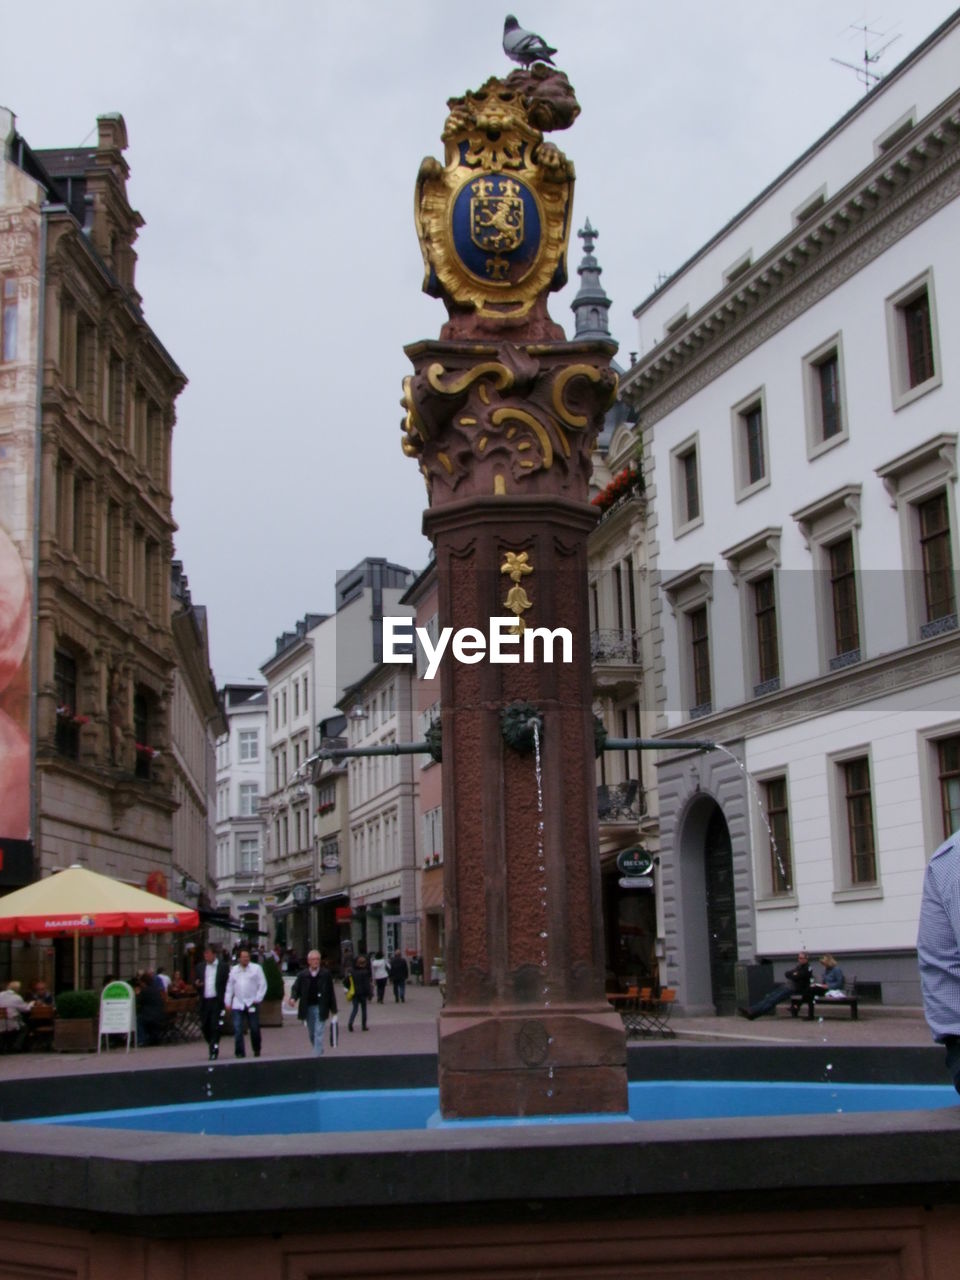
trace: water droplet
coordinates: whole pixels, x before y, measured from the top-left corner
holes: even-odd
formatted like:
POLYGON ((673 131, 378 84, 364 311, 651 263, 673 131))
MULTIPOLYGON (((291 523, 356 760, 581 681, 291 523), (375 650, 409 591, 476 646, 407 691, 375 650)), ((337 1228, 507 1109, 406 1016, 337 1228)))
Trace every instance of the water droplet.
POLYGON ((548 932, 545 930, 540 931, 539 936, 542 939, 548 939, 548 932))
POLYGON ((554 1095, 553 1089, 548 1089, 546 1092, 546 1096, 551 1099, 554 1095))
POLYGON ((540 963, 542 968, 546 968, 548 963, 546 959, 547 958, 543 958, 540 963))
POLYGON ((551 1035, 551 1037, 548 1037, 548 1045, 552 1045, 554 1043, 554 1039, 551 1035))
POLYGON ((545 1008, 549 1008, 550 1006, 550 1002, 551 1001, 547 1000, 543 1003, 545 1008))
POLYGON ((830 1071, 834 1068, 832 1063, 828 1063, 826 1067, 826 1071, 830 1071))

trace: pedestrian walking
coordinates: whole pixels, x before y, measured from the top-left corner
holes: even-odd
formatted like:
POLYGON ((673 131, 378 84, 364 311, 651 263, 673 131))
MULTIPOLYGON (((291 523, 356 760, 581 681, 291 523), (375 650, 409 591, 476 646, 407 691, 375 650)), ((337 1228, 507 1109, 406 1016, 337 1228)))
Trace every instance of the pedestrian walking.
POLYGON ((326 1019, 337 1014, 337 1005, 334 984, 329 971, 323 966, 320 952, 312 949, 308 954, 306 967, 297 974, 287 1001, 289 1007, 298 1007, 298 1019, 305 1023, 315 1057, 323 1054, 326 1019))
POLYGON ((382 951, 378 951, 371 963, 371 975, 375 984, 377 1004, 383 1004, 384 995, 389 975, 389 966, 382 951))
POLYGON ((407 980, 409 976, 409 965, 398 948, 390 962, 389 975, 390 981, 393 987, 395 1002, 405 1002, 405 989, 407 980))
POLYGON ((261 1036, 258 1007, 266 995, 267 987, 266 979, 261 966, 251 961, 249 948, 241 947, 237 963, 230 971, 225 991, 224 1006, 232 1010, 235 1045, 235 1057, 245 1058, 245 1025, 249 1025, 251 1046, 255 1057, 259 1057, 261 1050, 261 1036))
POLYGON ((372 993, 370 968, 365 954, 359 954, 350 973, 353 986, 352 1008, 348 1024, 348 1031, 352 1032, 358 1010, 361 1014, 361 1023, 363 1032, 367 1030, 367 1003, 372 993))
POLYGON ((218 1056, 221 1019, 229 973, 229 966, 226 959, 209 943, 204 949, 203 962, 199 967, 195 983, 201 1001, 201 1029, 208 1048, 209 1058, 214 1059, 218 1056))

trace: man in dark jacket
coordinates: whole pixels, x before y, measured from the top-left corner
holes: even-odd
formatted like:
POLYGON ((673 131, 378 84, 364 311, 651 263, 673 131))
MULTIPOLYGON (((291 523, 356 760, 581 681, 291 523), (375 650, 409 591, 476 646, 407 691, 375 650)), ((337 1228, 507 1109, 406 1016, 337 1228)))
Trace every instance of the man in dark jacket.
POLYGON ((315 1057, 324 1053, 324 1038, 327 1019, 337 1013, 335 988, 330 973, 322 964, 322 959, 319 951, 313 950, 308 953, 307 966, 298 973, 293 983, 288 1001, 290 1007, 298 1006, 298 1020, 305 1022, 315 1057))
POLYGON ((405 988, 409 973, 409 964, 397 948, 390 964, 389 977, 394 990, 395 1002, 405 1002, 405 988))
POLYGON ((802 949, 798 954, 797 966, 786 972, 784 983, 774 988, 757 1003, 747 1008, 738 1008, 738 1014, 751 1020, 773 1009, 777 1004, 789 999, 796 994, 808 999, 812 977, 807 953, 802 949))
POLYGON ((201 1001, 201 1025, 204 1038, 208 1046, 209 1056, 212 1060, 218 1056, 220 1028, 220 1017, 224 1002, 224 997, 229 974, 229 965, 223 956, 218 956, 213 946, 209 944, 204 949, 204 962, 198 969, 195 982, 201 1001))

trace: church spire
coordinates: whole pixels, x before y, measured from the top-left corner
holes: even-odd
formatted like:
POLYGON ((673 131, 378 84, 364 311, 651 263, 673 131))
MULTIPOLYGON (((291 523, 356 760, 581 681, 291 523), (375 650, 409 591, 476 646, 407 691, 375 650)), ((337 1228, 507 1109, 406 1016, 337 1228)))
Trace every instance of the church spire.
POLYGON ((575 338, 593 338, 611 340, 607 313, 611 304, 600 281, 601 269, 593 254, 594 242, 599 235, 587 218, 583 229, 576 233, 583 242, 584 255, 577 271, 581 278, 580 288, 571 305, 575 318, 575 338))

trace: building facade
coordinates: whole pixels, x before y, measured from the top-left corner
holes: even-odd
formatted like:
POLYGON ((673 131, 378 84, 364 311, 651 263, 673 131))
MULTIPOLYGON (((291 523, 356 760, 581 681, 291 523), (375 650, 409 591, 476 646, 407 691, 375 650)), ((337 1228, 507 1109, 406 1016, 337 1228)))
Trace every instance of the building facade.
POLYGON ((933 34, 636 310, 644 351, 623 382, 643 430, 647 556, 660 683, 656 691, 659 733, 720 742, 720 752, 663 754, 658 769, 666 975, 688 1009, 732 1010, 736 1002, 736 963, 769 956, 779 967, 801 947, 835 954, 864 997, 896 1004, 919 1000, 914 943, 925 858, 960 821, 960 633, 957 629, 957 392, 950 366, 959 338, 957 235, 960 230, 960 18, 954 17, 933 34))
POLYGON ((226 721, 226 733, 217 741, 216 848, 214 912, 210 919, 211 938, 223 945, 233 943, 237 926, 251 938, 265 938, 267 929, 264 870, 264 853, 266 842, 266 819, 260 805, 267 793, 268 759, 268 706, 266 685, 253 684, 227 684, 219 693, 226 721))
MULTIPOLYGON (((172 575, 172 628, 176 661, 171 708, 171 748, 175 809, 173 817, 173 853, 168 897, 192 907, 209 909, 215 900, 216 810, 216 743, 228 728, 210 667, 206 609, 192 601, 188 581, 179 561, 174 561, 172 575)), ((167 968, 185 968, 182 939, 174 939, 174 956, 167 968)))
MULTIPOLYGON (((127 201, 126 127, 121 116, 99 117, 96 146, 34 152, 16 131, 11 113, 3 112, 3 218, 0 246, 4 325, 0 382, 4 550, 17 549, 21 572, 4 567, 4 578, 26 586, 37 623, 24 647, 22 625, 14 626, 11 652, 22 657, 4 677, 4 776, 17 778, 13 823, 32 853, 31 877, 77 862, 143 887, 151 873, 171 874, 175 801, 171 736, 174 654, 169 586, 174 524, 171 512, 170 459, 176 399, 185 384, 184 376, 144 318, 135 282, 135 238, 143 220, 127 201), (33 701, 32 743, 24 769, 24 734, 30 743, 30 697, 33 701)), ((136 942, 82 948, 82 981, 119 964, 136 942)), ((56 981, 72 984, 72 948, 57 946, 56 981)))
MULTIPOLYGON (((349 798, 351 935, 355 947, 388 954, 399 948, 411 955, 420 953, 419 931, 416 818, 419 768, 413 755, 364 756, 348 760, 349 798)), ((347 690, 340 704, 347 718, 347 745, 358 749, 413 742, 413 666, 383 664, 372 669, 367 677, 347 690)))
MULTIPOLYGON (((417 779, 417 799, 415 829, 417 840, 418 894, 420 921, 419 951, 422 957, 426 976, 440 982, 445 971, 444 848, 442 791, 442 763, 427 753, 413 757, 414 775, 417 779)), ((426 662, 423 648, 418 644, 415 649, 415 677, 413 693, 413 738, 425 742, 432 731, 440 731, 440 676, 426 680, 426 662)), ((414 608, 414 626, 426 630, 435 645, 439 634, 439 593, 435 561, 431 561, 409 587, 401 602, 414 608)))

